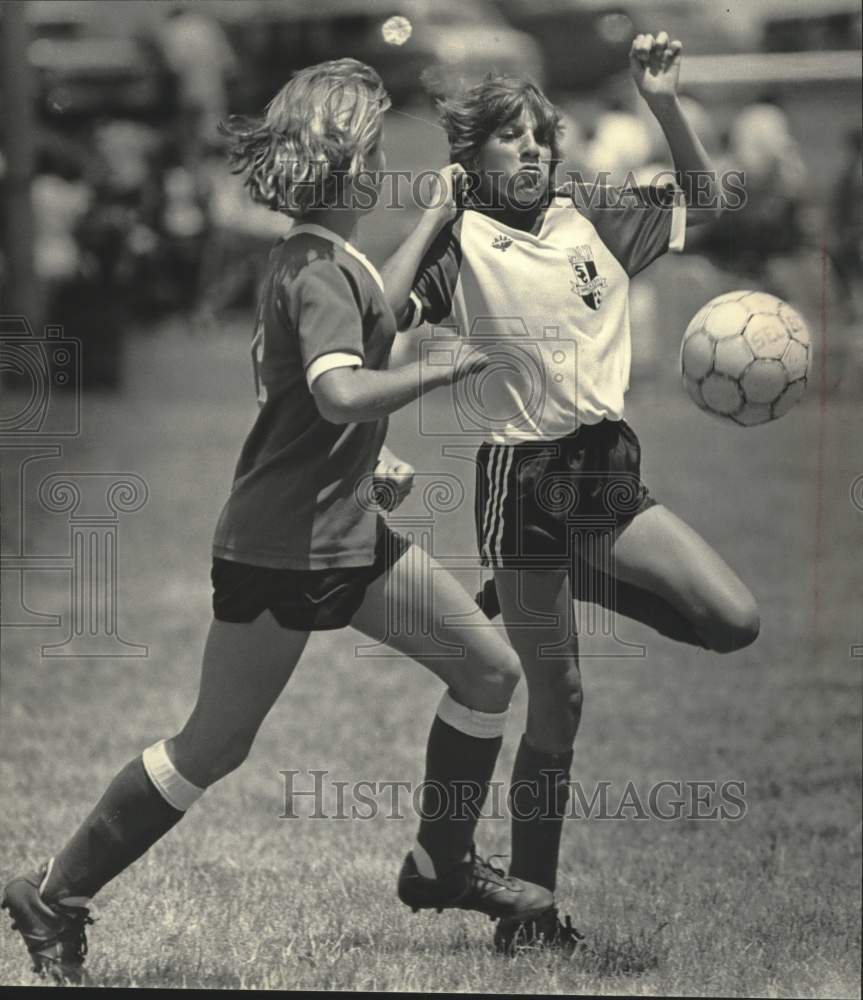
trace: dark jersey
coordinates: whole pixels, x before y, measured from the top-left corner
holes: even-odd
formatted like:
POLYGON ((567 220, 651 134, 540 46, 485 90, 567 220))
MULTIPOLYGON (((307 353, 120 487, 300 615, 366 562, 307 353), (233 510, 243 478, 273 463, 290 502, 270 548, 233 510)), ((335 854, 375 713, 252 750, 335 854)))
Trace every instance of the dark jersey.
POLYGON ((337 235, 319 226, 305 224, 296 226, 271 252, 252 348, 260 411, 237 463, 232 490, 216 527, 213 554, 222 558, 273 568, 314 569, 371 565, 374 560, 377 516, 356 499, 357 484, 374 469, 387 429, 387 419, 339 426, 328 422, 319 412, 310 388, 315 377, 335 366, 360 365, 372 369, 386 369, 396 323, 384 296, 380 275, 362 255, 337 235))

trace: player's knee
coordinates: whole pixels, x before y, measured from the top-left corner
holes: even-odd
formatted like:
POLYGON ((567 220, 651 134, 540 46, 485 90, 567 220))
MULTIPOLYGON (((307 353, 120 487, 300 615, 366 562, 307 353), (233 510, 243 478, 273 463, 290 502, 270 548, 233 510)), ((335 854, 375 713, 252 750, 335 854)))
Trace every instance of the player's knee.
POLYGON ((545 717, 572 720, 577 724, 581 716, 584 700, 584 693, 580 670, 574 665, 565 671, 557 672, 550 668, 548 674, 538 683, 535 674, 529 695, 531 702, 545 717))
POLYGON ((506 655, 502 657, 497 664, 495 673, 499 690, 508 692, 511 697, 522 677, 522 669, 520 660, 515 650, 510 649, 506 655))
POLYGON ((234 737, 227 742, 216 758, 216 767, 219 779, 223 777, 240 767, 247 760, 251 747, 251 741, 243 737, 234 737))
POLYGON ((538 749, 551 753, 563 753, 571 747, 579 729, 584 701, 584 695, 580 677, 576 674, 568 674, 549 684, 531 684, 528 708, 527 733, 531 744, 538 749))
POLYGON ((245 734, 226 734, 217 742, 211 742, 199 746, 194 743, 184 743, 181 735, 176 738, 175 743, 178 770, 200 787, 207 787, 217 782, 242 765, 247 758, 253 741, 245 734))
POLYGON ((571 675, 566 678, 564 686, 561 692, 563 701, 570 716, 576 723, 580 720, 583 708, 584 698, 584 693, 580 673, 576 671, 571 675))
POLYGON ((243 733, 241 734, 232 734, 224 739, 219 747, 214 748, 210 765, 213 782, 219 780, 240 767, 247 759, 253 742, 252 738, 243 733))
POLYGON ((730 637, 732 644, 732 651, 742 649, 754 643, 760 632, 760 616, 756 608, 749 614, 743 616, 734 623, 731 630, 730 637))
POLYGON ((512 695, 522 675, 520 660, 513 649, 498 658, 483 672, 483 686, 497 695, 509 699, 512 695))
POLYGON ((750 594, 741 597, 726 609, 721 619, 708 637, 710 648, 717 652, 728 653, 742 649, 752 644, 760 633, 760 616, 756 602, 750 594))
POLYGON ((507 707, 522 674, 520 661, 514 650, 509 650, 491 661, 477 665, 473 671, 465 671, 461 684, 453 687, 468 701, 487 710, 502 710, 507 707))

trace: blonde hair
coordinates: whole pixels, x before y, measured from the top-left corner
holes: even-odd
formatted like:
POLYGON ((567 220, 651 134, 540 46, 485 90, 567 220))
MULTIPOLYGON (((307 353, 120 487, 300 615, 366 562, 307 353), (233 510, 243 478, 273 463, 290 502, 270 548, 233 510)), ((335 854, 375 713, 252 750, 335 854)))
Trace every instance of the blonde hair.
POLYGON ((245 175, 244 184, 253 200, 298 219, 314 208, 339 203, 345 187, 366 169, 367 159, 381 138, 384 113, 391 103, 377 71, 357 60, 345 57, 308 67, 297 72, 268 104, 263 118, 232 117, 218 128, 233 141, 229 154, 232 172, 245 175))

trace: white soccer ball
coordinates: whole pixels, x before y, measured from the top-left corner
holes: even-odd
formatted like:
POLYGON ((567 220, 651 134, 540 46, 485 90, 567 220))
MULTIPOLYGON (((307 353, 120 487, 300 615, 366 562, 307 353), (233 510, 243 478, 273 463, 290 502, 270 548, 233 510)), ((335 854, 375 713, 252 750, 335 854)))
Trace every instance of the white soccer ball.
POLYGON ((383 38, 386 43, 391 45, 400 46, 407 42, 411 36, 412 32, 412 25, 407 17, 396 15, 388 18, 381 26, 381 31, 383 38))
POLYGON ((686 328, 681 346, 680 361, 683 382, 691 398, 700 409, 743 426, 757 425, 784 416, 805 394, 811 351, 810 333, 805 322, 798 312, 781 299, 763 292, 740 290, 718 296, 701 308, 686 328))

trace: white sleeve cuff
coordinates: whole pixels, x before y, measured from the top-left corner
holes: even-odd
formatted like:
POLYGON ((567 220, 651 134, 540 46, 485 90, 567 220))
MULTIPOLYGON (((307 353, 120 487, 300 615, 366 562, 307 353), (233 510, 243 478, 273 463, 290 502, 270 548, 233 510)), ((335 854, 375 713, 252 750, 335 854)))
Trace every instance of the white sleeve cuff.
POLYGON ((330 352, 314 359, 306 369, 306 380, 310 390, 314 382, 319 376, 330 370, 345 367, 363 367, 363 358, 358 354, 350 352, 330 352))
POLYGON ((686 205, 676 198, 675 203, 672 208, 671 225, 668 250, 675 252, 680 252, 684 249, 686 226, 686 205))
POLYGON ((411 291, 409 297, 409 301, 413 307, 409 324, 405 329, 414 329, 420 326, 423 321, 423 308, 422 303, 415 292, 411 291))

